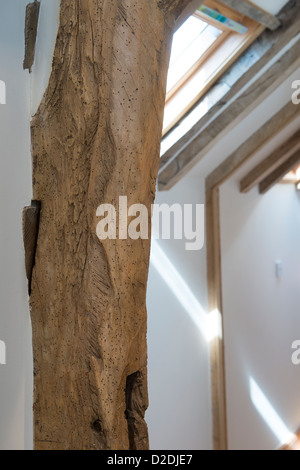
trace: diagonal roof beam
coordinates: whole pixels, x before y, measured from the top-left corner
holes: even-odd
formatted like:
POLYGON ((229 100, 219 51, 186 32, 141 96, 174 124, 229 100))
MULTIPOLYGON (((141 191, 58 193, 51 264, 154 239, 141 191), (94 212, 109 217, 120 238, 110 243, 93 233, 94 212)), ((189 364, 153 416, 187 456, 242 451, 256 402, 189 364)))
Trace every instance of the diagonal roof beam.
POLYGON ((207 179, 207 189, 209 189, 220 185, 227 179, 240 167, 254 156, 259 150, 265 146, 267 142, 271 140, 275 135, 286 127, 299 116, 299 111, 297 107, 290 102, 284 107, 261 128, 256 132, 243 144, 234 152, 219 166, 211 173, 207 179))
POLYGON ((300 150, 300 131, 297 131, 292 137, 283 144, 274 152, 270 155, 263 161, 254 168, 241 180, 240 186, 240 190, 243 194, 249 192, 252 188, 258 184, 285 162, 292 155, 298 150, 300 150))
POLYGON ((281 24, 279 20, 273 15, 269 13, 250 2, 246 0, 221 0, 221 2, 234 9, 240 13, 260 23, 269 29, 273 31, 277 29, 281 24))
POLYGON ((299 32, 300 10, 295 1, 291 0, 281 12, 279 16, 283 26, 275 32, 266 30, 258 41, 254 43, 252 47, 209 93, 204 98, 202 102, 205 104, 205 100, 214 103, 209 107, 209 111, 165 152, 160 160, 159 179, 159 190, 163 191, 169 189, 175 184, 198 163, 219 140, 285 80, 299 67, 300 60, 299 55, 299 32), (259 50, 259 57, 248 66, 250 57, 256 57, 259 50), (225 92, 228 83, 230 90, 225 92))
POLYGON ((294 154, 285 162, 272 173, 268 176, 260 183, 259 188, 259 193, 264 194, 272 188, 276 184, 281 180, 282 180, 284 176, 295 168, 300 162, 300 150, 297 150, 295 154, 294 154))

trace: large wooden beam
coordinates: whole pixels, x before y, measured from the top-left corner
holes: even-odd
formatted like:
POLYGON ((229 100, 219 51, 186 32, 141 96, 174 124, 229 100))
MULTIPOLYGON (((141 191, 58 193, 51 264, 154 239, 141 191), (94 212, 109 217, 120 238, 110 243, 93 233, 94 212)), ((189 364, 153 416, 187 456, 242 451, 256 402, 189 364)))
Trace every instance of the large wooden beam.
POLYGON ((274 152, 254 168, 241 180, 240 187, 240 191, 243 193, 247 193, 255 186, 281 165, 295 152, 300 149, 300 131, 297 131, 292 137, 283 144, 274 152))
POLYGON ((285 175, 294 169, 300 162, 300 150, 298 150, 281 165, 263 180, 259 185, 259 190, 260 194, 264 194, 272 188, 276 184, 283 179, 285 175))
POLYGON ((273 90, 277 88, 291 73, 299 67, 299 52, 300 42, 294 43, 299 33, 300 10, 296 2, 290 1, 280 14, 282 25, 280 29, 274 32, 266 31, 232 69, 228 76, 223 77, 221 83, 209 93, 206 100, 215 102, 212 108, 182 137, 163 155, 160 162, 159 177, 159 190, 168 190, 175 184, 203 158, 212 147, 261 101, 273 90), (287 50, 275 64, 275 58, 283 50, 287 50), (263 75, 261 71, 266 70, 270 61, 274 64, 263 75), (243 67, 248 70, 241 75, 240 71, 243 67), (228 88, 223 86, 228 79, 228 88), (258 56, 259 58, 253 62, 253 58, 258 56), (230 91, 224 94, 224 88, 230 91), (216 90, 217 99, 213 97, 216 90), (249 60, 251 60, 251 66, 249 69, 249 60), (289 44, 294 44, 289 49, 289 44))
POLYGON ((244 143, 215 169, 207 178, 207 186, 212 188, 222 184, 224 182, 240 167, 248 161, 273 138, 278 133, 286 127, 299 115, 299 110, 291 101, 274 116, 261 128, 256 132, 244 143))
POLYGON ((240 13, 260 23, 266 27, 274 31, 281 25, 280 21, 273 15, 260 8, 256 5, 246 0, 221 0, 221 2, 225 4, 234 9, 240 13))
POLYGON ((191 0, 157 0, 158 2, 158 7, 165 13, 174 15, 175 19, 176 21, 184 11, 188 7, 191 2, 191 0))
POLYGON ((124 0, 63 0, 60 7, 60 21, 50 81, 42 102, 32 122, 33 182, 34 199, 41 202, 40 222, 30 302, 33 332, 34 366, 34 412, 35 448, 41 450, 123 450, 148 449, 148 434, 144 416, 147 404, 146 290, 149 262, 150 240, 115 239, 99 240, 96 235, 97 218, 96 211, 100 204, 111 204, 118 210, 119 196, 128 196, 128 205, 143 204, 150 210, 155 194, 169 57, 175 20, 188 1, 124 0))

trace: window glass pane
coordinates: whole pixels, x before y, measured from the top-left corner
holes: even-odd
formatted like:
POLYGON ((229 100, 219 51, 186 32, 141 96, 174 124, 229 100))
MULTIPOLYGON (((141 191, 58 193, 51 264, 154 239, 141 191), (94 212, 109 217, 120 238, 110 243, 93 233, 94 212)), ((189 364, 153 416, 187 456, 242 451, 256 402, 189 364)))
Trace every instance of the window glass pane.
POLYGON ((222 32, 222 31, 206 23, 199 18, 192 16, 181 26, 174 36, 169 71, 167 89, 168 92, 175 86, 201 57, 212 45, 222 32))

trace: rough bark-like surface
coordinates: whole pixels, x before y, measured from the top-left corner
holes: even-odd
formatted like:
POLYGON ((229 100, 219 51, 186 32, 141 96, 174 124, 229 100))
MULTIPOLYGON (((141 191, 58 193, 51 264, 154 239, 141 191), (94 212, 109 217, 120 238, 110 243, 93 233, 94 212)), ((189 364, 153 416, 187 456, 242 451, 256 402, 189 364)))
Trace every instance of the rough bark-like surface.
POLYGON ((103 203, 113 204, 117 209, 119 196, 128 195, 128 204, 140 203, 150 207, 154 199, 158 167, 168 62, 174 21, 161 10, 155 0, 62 0, 59 27, 50 82, 40 107, 32 122, 33 178, 34 198, 42 202, 38 243, 32 282, 31 309, 33 332, 35 385, 34 408, 36 449, 96 449, 146 449, 148 445, 147 427, 144 420, 147 401, 146 293, 149 260, 150 240, 108 240, 100 242, 96 235, 96 208, 103 203))
POLYGON ((35 1, 28 4, 26 8, 25 27, 25 52, 23 64, 23 70, 28 69, 30 73, 34 62, 36 42, 39 15, 40 5, 40 1, 35 1))
POLYGON ((177 19, 183 11, 191 2, 191 0, 158 0, 158 5, 160 9, 161 9, 168 14, 171 13, 175 16, 175 19, 177 19))

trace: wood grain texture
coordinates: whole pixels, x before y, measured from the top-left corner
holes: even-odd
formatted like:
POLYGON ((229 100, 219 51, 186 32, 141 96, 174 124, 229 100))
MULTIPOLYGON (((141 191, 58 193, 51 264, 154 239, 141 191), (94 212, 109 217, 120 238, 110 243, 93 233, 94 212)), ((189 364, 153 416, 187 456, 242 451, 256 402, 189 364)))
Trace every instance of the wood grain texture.
POLYGON ((23 70, 28 69, 30 73, 34 62, 36 41, 38 24, 40 5, 40 1, 35 1, 28 4, 26 8, 25 25, 25 52, 23 64, 23 70))
POLYGON ((248 161, 278 133, 286 127, 299 116, 299 111, 297 106, 296 106, 291 102, 285 106, 263 126, 256 132, 234 152, 215 169, 207 178, 207 187, 212 188, 220 185, 224 182, 239 168, 248 161))
POLYGON ((96 235, 96 209, 101 203, 112 204, 118 209, 119 196, 128 196, 128 204, 145 204, 149 209, 154 200, 160 148, 167 73, 175 12, 159 8, 155 0, 62 0, 60 22, 49 85, 39 109, 32 122, 33 176, 34 197, 42 201, 42 210, 37 251, 32 283, 31 312, 33 331, 35 388, 34 406, 35 448, 43 450, 108 450, 148 449, 148 434, 144 416, 147 405, 146 288, 149 264, 150 240, 107 240, 100 242, 96 235))
MULTIPOLYGON (((213 417, 213 441, 214 451, 227 450, 228 446, 227 425, 226 390, 225 367, 224 335, 223 320, 222 289, 221 250, 220 213, 220 196, 219 187, 213 188, 208 187, 206 193, 206 223, 207 257, 207 282, 208 296, 209 314, 217 318, 221 315, 221 330, 215 331, 215 335, 210 341, 210 358, 211 380, 212 413, 213 417)), ((214 325, 217 329, 217 323, 214 319, 214 325)))
POLYGON ((281 165, 277 168, 262 181, 259 185, 259 193, 264 194, 268 191, 277 183, 281 180, 300 163, 300 150, 298 150, 281 165))
POLYGON ((188 7, 192 0, 158 0, 158 6, 164 13, 169 14, 171 13, 175 18, 175 20, 182 14, 184 10, 188 7))
POLYGON ((250 191, 255 185, 259 183, 277 168, 281 165, 295 152, 300 149, 300 131, 297 131, 294 135, 283 144, 275 151, 259 164, 252 169, 241 181, 240 186, 240 190, 242 193, 246 193, 250 191))
POLYGON ((223 3, 239 12, 240 13, 260 23, 266 27, 272 30, 276 30, 281 24, 279 20, 273 15, 263 10, 253 3, 246 0, 221 0, 223 3))

